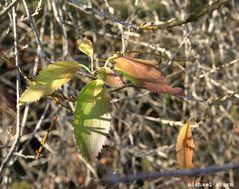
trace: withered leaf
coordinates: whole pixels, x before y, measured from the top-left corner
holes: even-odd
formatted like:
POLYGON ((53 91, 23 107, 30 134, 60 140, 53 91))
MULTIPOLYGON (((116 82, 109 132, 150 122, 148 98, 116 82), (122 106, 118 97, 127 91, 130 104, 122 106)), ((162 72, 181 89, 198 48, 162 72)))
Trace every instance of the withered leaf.
POLYGON ((118 88, 123 86, 123 83, 121 79, 111 68, 107 67, 100 67, 99 69, 98 67, 97 73, 99 78, 101 79, 106 83, 112 87, 118 88))
POLYGON ((162 75, 159 69, 153 62, 146 60, 139 59, 135 59, 124 56, 120 56, 113 59, 116 63, 114 66, 115 70, 123 74, 124 76, 135 84, 142 87, 147 89, 153 92, 159 93, 163 93, 171 95, 184 95, 183 89, 178 87, 172 88, 174 87, 169 86, 166 77, 162 75))
MULTIPOLYGON (((179 163, 181 169, 192 169, 194 166, 192 161, 193 157, 193 153, 195 148, 195 145, 193 141, 191 129, 190 125, 187 121, 187 123, 183 125, 183 126, 180 130, 177 140, 176 149, 177 162, 179 163)), ((187 183, 193 183, 195 179, 192 177, 183 177, 183 180, 187 183)))

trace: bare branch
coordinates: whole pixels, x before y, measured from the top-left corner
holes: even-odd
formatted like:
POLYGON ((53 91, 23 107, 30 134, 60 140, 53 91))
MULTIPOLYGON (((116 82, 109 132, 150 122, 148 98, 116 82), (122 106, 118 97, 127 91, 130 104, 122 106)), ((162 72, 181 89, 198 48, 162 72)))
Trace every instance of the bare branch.
POLYGON ((218 0, 220 1, 216 1, 210 5, 205 6, 205 8, 201 10, 190 15, 183 20, 178 20, 174 18, 172 18, 169 20, 165 22, 156 23, 152 22, 150 23, 146 23, 140 26, 139 27, 140 30, 150 30, 155 31, 153 30, 168 29, 176 26, 180 26, 189 23, 197 21, 204 16, 211 13, 216 10, 220 8, 223 4, 227 3, 231 0, 218 0))
POLYGON ((9 12, 11 8, 17 4, 20 0, 17 0, 13 1, 10 5, 9 3, 8 7, 5 8, 0 14, 0 19, 2 17, 9 12))
MULTIPOLYGON (((15 7, 12 8, 13 26, 14 39, 15 57, 16 75, 16 101, 18 102, 20 95, 20 79, 19 66, 20 62, 19 55, 18 44, 17 25, 16 21, 17 15, 15 7)), ((17 103, 16 108, 16 132, 15 139, 7 155, 3 161, 2 162, 0 168, 0 175, 2 175, 4 171, 4 169, 7 165, 8 163, 11 159, 13 155, 13 154, 17 147, 19 143, 21 134, 20 114, 20 107, 17 103)))
POLYGON ((25 0, 23 0, 24 7, 26 12, 28 21, 31 27, 37 41, 37 43, 39 46, 41 50, 41 56, 48 62, 52 62, 47 56, 45 51, 44 50, 42 43, 40 39, 38 30, 36 29, 34 21, 31 14, 30 14, 27 4, 25 0))
POLYGON ((115 23, 122 25, 124 28, 132 30, 152 30, 152 31, 164 29, 168 29, 176 26, 180 26, 188 23, 197 21, 204 16, 204 15, 209 14, 218 9, 224 4, 229 2, 231 0, 222 0, 216 1, 210 5, 206 6, 205 7, 205 8, 191 15, 190 15, 183 20, 178 20, 174 18, 171 19, 165 22, 155 23, 154 22, 146 23, 142 25, 138 26, 129 22, 127 22, 118 18, 114 15, 105 13, 93 7, 79 2, 80 1, 73 0, 69 0, 68 4, 81 10, 85 12, 89 12, 100 17, 104 19, 107 19, 115 23))
POLYGON ((204 17, 201 17, 200 20, 197 21, 190 32, 188 33, 187 34, 184 38, 180 45, 179 45, 177 49, 174 53, 170 58, 170 59, 160 65, 161 70, 162 69, 166 68, 171 65, 172 62, 176 56, 179 52, 179 51, 186 41, 193 33, 200 24, 204 17))
POLYGON ((133 175, 120 176, 114 175, 110 175, 103 177, 102 182, 105 183, 113 185, 117 184, 121 182, 125 183, 132 182, 138 180, 143 180, 154 179, 164 177, 174 177, 191 176, 198 177, 204 175, 214 174, 220 172, 228 171, 232 169, 239 169, 239 163, 234 163, 236 164, 229 163, 231 164, 226 164, 222 166, 212 166, 204 168, 196 169, 188 170, 190 169, 180 170, 176 170, 164 172, 158 172, 144 173, 140 173, 133 175))
POLYGON ((73 0, 69 0, 68 3, 70 5, 85 12, 89 12, 100 17, 102 19, 107 19, 115 23, 122 25, 124 28, 132 30, 137 30, 138 28, 137 26, 133 24, 120 19, 114 15, 105 13, 91 6, 89 6, 85 4, 80 3, 79 1, 73 0))

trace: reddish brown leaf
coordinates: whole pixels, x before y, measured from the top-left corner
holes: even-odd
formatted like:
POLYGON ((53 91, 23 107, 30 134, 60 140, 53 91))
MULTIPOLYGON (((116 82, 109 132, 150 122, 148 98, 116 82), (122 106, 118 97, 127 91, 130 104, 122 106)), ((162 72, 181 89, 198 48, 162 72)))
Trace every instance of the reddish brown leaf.
POLYGON ((159 93, 163 93, 173 95, 184 95, 183 91, 182 89, 178 87, 172 88, 172 87, 168 85, 167 79, 161 73, 158 67, 152 62, 147 60, 135 59, 123 56, 120 56, 114 59, 116 63, 114 67, 117 71, 123 74, 124 76, 135 84, 154 92, 159 93))
POLYGON ((112 87, 118 88, 123 86, 123 84, 121 78, 112 70, 108 67, 102 67, 97 70, 98 75, 100 78, 101 79, 106 83, 112 87))

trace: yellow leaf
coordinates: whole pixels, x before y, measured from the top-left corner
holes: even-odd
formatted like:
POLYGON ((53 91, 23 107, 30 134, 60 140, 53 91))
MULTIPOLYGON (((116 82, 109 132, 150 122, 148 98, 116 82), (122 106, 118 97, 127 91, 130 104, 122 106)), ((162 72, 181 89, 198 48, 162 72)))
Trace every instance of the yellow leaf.
MULTIPOLYGON (((183 126, 180 130, 177 140, 176 149, 177 158, 177 162, 179 163, 181 169, 192 169, 194 166, 192 161, 193 157, 193 153, 195 148, 195 145, 193 141, 192 135, 191 128, 188 122, 187 123, 183 125, 183 126)), ((194 183, 195 178, 189 177, 184 177, 183 180, 187 183, 194 183)))
POLYGON ((91 41, 85 37, 80 43, 79 46, 79 50, 81 51, 90 57, 93 58, 93 56, 94 50, 93 45, 91 41))
POLYGON ((29 86, 21 96, 18 102, 21 105, 25 103, 30 102, 36 101, 43 97, 52 93, 58 89, 63 85, 73 78, 77 71, 81 66, 81 65, 75 62, 65 61, 63 62, 56 62, 48 65, 47 67, 40 71, 40 72, 34 81, 31 81, 29 86))

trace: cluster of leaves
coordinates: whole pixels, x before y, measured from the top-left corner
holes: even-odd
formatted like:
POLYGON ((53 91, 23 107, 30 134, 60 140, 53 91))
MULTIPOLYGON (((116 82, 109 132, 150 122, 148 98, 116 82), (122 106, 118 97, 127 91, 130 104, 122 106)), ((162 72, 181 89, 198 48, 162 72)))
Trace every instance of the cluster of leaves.
MULTIPOLYGON (((73 78, 79 69, 83 68, 91 74, 97 75, 97 78, 86 84, 79 93, 75 104, 74 119, 73 124, 76 141, 83 156, 89 162, 93 161, 97 156, 107 139, 107 134, 109 133, 111 121, 110 108, 110 103, 108 87, 116 88, 120 88, 124 86, 122 79, 115 71, 121 74, 135 85, 149 90, 156 93, 162 93, 172 95, 177 95, 184 96, 184 92, 181 88, 169 86, 166 77, 163 76, 155 63, 147 60, 136 59, 120 54, 116 54, 107 60, 114 62, 114 69, 113 71, 110 67, 100 67, 92 73, 85 65, 70 61, 63 61, 52 63, 42 70, 38 75, 34 81, 30 81, 28 87, 21 96, 18 103, 20 105, 38 100, 45 96, 50 95, 73 78)), ((189 124, 187 124, 181 128, 178 139, 176 148, 177 154, 177 158, 181 168, 193 168, 192 161, 192 155, 194 147, 192 139, 191 130, 189 124)), ((78 48, 93 60, 94 50, 91 41, 84 37, 78 48)))

